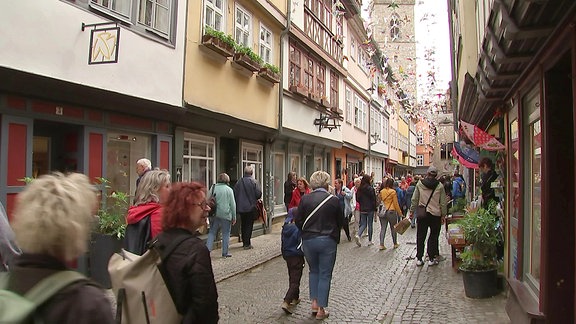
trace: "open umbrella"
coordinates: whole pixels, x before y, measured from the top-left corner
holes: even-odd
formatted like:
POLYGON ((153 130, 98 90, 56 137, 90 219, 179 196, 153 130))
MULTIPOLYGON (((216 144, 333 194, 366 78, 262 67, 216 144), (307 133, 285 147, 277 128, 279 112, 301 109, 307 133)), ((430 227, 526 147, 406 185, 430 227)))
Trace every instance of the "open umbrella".
POLYGON ((478 169, 478 163, 480 159, 479 153, 468 145, 462 145, 458 142, 455 142, 453 146, 452 152, 452 156, 457 159, 459 163, 468 168, 473 169, 478 169))
POLYGON ((475 125, 460 121, 460 127, 465 135, 474 143, 474 145, 484 149, 492 151, 503 150, 505 149, 505 146, 498 141, 498 140, 475 125))

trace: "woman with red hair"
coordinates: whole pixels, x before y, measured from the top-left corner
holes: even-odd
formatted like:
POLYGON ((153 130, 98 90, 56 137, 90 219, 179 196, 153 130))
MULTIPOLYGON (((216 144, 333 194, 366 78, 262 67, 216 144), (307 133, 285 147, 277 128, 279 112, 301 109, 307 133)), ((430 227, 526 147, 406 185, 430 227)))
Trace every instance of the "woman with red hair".
POLYGON ((305 178, 301 177, 302 178, 298 178, 296 187, 293 191, 291 200, 288 207, 290 209, 298 206, 303 195, 308 194, 311 192, 310 187, 308 182, 305 178))
POLYGON ((218 296, 211 263, 210 253, 204 243, 199 237, 198 228, 205 224, 210 208, 206 200, 206 188, 198 182, 175 183, 164 205, 162 222, 163 232, 159 234, 156 246, 159 250, 166 248, 174 241, 181 241, 170 256, 163 260, 167 275, 166 281, 179 313, 183 316, 182 323, 217 323, 219 319, 217 300, 218 296))

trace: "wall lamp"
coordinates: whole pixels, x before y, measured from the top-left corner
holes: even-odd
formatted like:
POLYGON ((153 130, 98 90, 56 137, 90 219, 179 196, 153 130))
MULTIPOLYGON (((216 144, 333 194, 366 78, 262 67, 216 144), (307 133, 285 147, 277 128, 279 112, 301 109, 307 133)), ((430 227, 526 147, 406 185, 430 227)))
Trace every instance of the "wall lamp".
POLYGON ((327 129, 331 132, 333 129, 340 128, 339 120, 338 117, 329 115, 328 114, 320 113, 320 118, 316 118, 314 121, 314 125, 318 126, 319 130, 319 133, 323 128, 327 129))

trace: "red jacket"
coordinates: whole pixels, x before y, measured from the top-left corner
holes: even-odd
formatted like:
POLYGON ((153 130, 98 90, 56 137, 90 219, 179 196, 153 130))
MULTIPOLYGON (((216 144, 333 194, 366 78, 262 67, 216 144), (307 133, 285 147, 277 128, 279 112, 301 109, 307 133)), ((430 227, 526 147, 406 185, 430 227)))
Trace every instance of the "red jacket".
POLYGON ((306 188, 304 193, 301 193, 299 189, 300 188, 295 188, 293 191, 291 200, 289 204, 288 209, 295 207, 299 207, 298 206, 300 203, 301 197, 305 194, 311 193, 309 188, 306 188))
POLYGON ((127 218, 127 224, 132 224, 136 223, 146 216, 151 214, 150 224, 151 222, 151 239, 157 236, 162 230, 162 206, 157 203, 152 202, 148 203, 135 206, 131 206, 128 211, 127 218))

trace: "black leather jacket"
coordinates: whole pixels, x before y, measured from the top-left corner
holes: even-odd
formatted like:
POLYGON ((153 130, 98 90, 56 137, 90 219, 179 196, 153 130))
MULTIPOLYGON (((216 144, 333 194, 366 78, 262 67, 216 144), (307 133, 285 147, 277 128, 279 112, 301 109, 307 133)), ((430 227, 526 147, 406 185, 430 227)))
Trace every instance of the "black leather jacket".
POLYGON ((160 249, 169 245, 177 236, 188 235, 191 237, 180 244, 167 259, 165 265, 169 277, 169 282, 174 283, 169 288, 172 294, 176 296, 179 313, 181 308, 185 309, 184 315, 182 323, 217 323, 219 319, 218 310, 218 296, 211 262, 210 253, 202 240, 195 234, 181 228, 175 228, 164 231, 158 235, 158 242, 156 246, 160 249))
POLYGON ((319 236, 331 236, 338 244, 340 236, 340 231, 344 223, 344 215, 343 210, 338 199, 323 189, 317 189, 312 192, 303 196, 298 207, 295 217, 296 226, 301 229, 303 240, 319 236), (329 200, 314 213, 306 223, 304 227, 303 226, 305 220, 311 213, 328 195, 332 196, 329 200))

